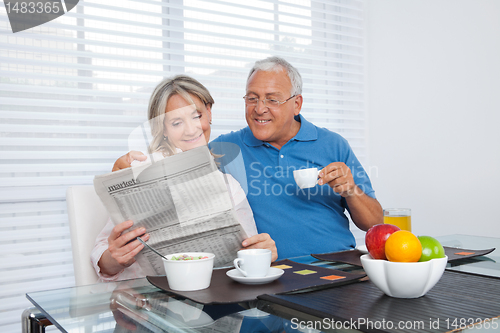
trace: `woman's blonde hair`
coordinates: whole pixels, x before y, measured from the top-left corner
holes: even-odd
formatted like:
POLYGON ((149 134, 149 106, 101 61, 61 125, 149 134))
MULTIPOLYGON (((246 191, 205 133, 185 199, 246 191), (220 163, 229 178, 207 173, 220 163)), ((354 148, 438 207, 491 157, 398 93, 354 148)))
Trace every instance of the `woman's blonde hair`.
POLYGON ((198 97, 206 106, 211 108, 214 103, 214 101, 208 89, 199 82, 193 78, 185 75, 179 75, 165 79, 157 85, 150 98, 148 109, 148 117, 151 129, 151 133, 153 138, 149 147, 149 153, 157 152, 161 152, 166 156, 175 154, 175 148, 168 139, 164 139, 164 119, 167 103, 169 98, 175 95, 179 95, 185 99, 189 104, 195 104, 190 95, 198 97))

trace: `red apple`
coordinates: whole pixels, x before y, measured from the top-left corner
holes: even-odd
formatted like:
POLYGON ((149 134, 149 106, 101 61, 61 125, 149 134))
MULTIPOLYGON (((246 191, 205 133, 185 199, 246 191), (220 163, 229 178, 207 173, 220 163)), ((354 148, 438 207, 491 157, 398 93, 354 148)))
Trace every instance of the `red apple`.
POLYGON ((388 224, 379 224, 370 228, 367 232, 365 238, 365 242, 367 249, 371 256, 375 259, 383 259, 387 260, 385 253, 385 245, 386 241, 391 234, 395 232, 400 230, 400 228, 394 225, 388 224))

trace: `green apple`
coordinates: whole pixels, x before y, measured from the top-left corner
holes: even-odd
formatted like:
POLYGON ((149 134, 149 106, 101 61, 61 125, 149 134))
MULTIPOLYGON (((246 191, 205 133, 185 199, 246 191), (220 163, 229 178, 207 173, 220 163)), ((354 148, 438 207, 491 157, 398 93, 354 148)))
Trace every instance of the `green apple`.
POLYGON ((438 240, 432 237, 428 236, 418 236, 422 246, 422 254, 420 258, 419 262, 428 261, 432 259, 445 257, 445 252, 443 247, 438 240))

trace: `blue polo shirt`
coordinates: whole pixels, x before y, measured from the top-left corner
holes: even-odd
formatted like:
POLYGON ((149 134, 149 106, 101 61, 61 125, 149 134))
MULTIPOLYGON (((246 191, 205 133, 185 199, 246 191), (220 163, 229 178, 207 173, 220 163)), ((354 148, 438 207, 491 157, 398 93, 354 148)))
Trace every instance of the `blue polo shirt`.
POLYGON ((300 189, 296 184, 293 177, 293 170, 315 167, 319 170, 333 162, 344 162, 351 170, 356 184, 369 196, 376 198, 369 178, 346 140, 338 134, 316 126, 306 120, 302 115, 295 117, 301 124, 299 132, 279 150, 266 142, 260 141, 254 137, 249 127, 220 136, 210 143, 210 147, 214 153, 223 155, 219 160, 222 171, 233 175, 247 192, 247 198, 252 209, 259 233, 269 233, 276 243, 280 259, 315 253, 323 253, 350 249, 355 246, 355 240, 349 229, 349 223, 344 211, 349 209, 344 198, 337 194, 327 185, 317 186, 307 189, 300 189))

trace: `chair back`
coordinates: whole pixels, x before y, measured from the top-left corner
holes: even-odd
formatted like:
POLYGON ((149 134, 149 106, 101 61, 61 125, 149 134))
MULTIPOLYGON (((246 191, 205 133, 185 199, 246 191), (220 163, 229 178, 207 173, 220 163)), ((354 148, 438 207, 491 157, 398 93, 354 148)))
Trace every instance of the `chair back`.
POLYGON ((72 186, 67 189, 66 197, 72 247, 73 260, 75 280, 76 286, 92 284, 97 282, 98 277, 91 263, 90 256, 92 250, 95 244, 96 237, 104 227, 109 217, 108 213, 95 191, 93 186, 72 186))

